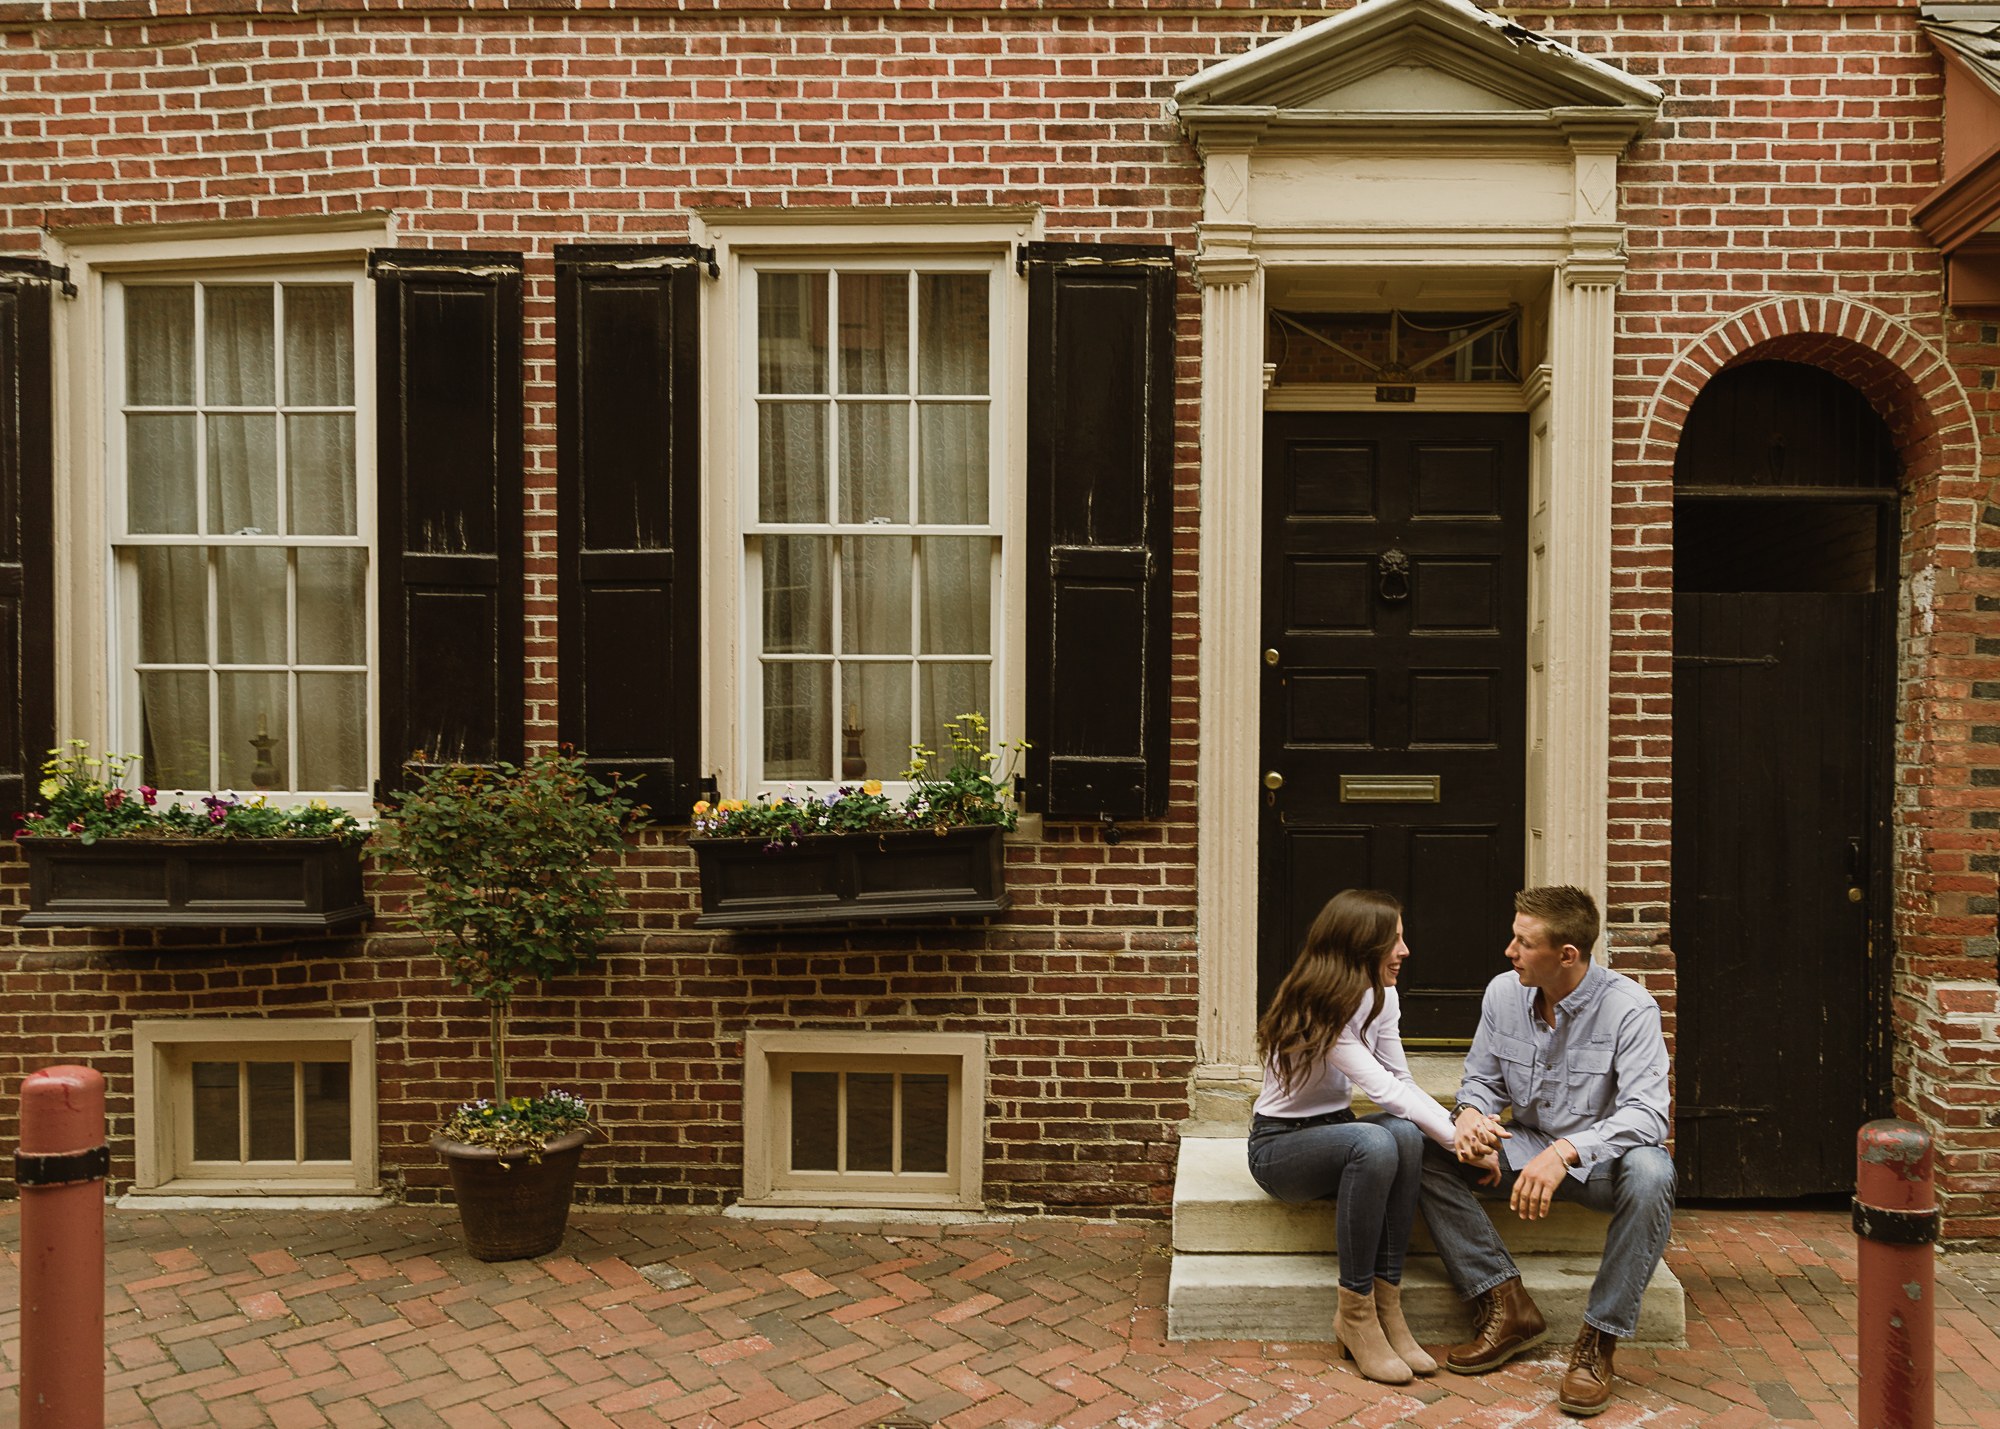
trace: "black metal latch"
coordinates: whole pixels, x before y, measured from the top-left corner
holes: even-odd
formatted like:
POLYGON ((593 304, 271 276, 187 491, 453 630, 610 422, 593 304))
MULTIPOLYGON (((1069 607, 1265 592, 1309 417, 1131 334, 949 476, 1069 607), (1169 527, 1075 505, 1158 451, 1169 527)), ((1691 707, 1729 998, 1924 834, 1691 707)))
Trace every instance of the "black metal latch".
POLYGON ((1941 1237, 1941 1212, 1935 1208, 1927 1210, 1894 1210, 1866 1205, 1857 1196, 1852 1202, 1852 1227, 1857 1235, 1886 1245, 1919 1245, 1936 1243, 1941 1237))
POLYGON ((108 1144, 82 1151, 56 1154, 15 1152, 15 1180, 19 1187, 51 1186, 106 1179, 110 1164, 108 1144))

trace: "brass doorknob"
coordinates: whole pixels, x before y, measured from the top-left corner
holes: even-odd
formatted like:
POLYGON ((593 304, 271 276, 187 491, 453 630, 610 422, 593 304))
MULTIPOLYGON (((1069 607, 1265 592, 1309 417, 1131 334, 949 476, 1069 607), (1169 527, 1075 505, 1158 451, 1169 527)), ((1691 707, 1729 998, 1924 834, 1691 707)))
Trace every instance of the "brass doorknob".
POLYGON ((1275 790, 1280 789, 1284 783, 1284 778, 1282 774, 1276 771, 1269 771, 1263 777, 1263 783, 1268 789, 1275 790))
POLYGON ((1276 666, 1281 660, 1280 652, 1274 648, 1267 648, 1263 654, 1264 661, 1267 665, 1276 666))
POLYGON ((1850 887, 1847 892, 1848 901, 1857 903, 1862 901, 1864 897, 1864 893, 1862 889, 1858 887, 1850 887))

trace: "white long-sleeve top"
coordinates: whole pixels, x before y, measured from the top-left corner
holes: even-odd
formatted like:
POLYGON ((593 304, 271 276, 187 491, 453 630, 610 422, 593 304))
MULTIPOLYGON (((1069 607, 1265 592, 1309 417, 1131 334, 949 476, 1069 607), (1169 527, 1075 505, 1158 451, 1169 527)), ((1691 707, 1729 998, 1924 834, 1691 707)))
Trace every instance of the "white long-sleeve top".
POLYGON ((1409 1070, 1399 1036, 1400 1004, 1396 988, 1389 987, 1380 1014, 1363 1030, 1373 996, 1368 993, 1330 1050, 1325 1062, 1296 1081, 1289 1091, 1282 1089, 1275 1067, 1267 1062, 1263 1087, 1253 1112, 1283 1118, 1304 1118, 1350 1109, 1356 1089, 1384 1111, 1409 1120, 1447 1150, 1452 1149, 1454 1133, 1450 1118, 1436 1100, 1416 1086, 1409 1070))

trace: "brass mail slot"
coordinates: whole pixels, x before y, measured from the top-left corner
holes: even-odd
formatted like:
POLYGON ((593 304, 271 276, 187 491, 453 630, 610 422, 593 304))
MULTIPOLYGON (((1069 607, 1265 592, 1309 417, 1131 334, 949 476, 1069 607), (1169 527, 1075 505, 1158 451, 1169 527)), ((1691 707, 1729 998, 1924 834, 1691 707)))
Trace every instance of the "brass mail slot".
POLYGON ((1441 775, 1397 775, 1363 776, 1342 775, 1340 781, 1341 802, 1434 803, 1441 801, 1441 775))

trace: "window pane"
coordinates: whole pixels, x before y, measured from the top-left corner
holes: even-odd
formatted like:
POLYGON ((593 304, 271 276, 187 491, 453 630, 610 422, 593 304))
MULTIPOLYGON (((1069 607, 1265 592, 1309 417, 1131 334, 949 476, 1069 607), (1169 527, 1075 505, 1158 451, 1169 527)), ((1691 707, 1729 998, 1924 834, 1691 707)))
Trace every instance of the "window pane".
POLYGON ((967 713, 981 713, 992 719, 988 687, 989 667, 984 664, 925 664, 920 667, 923 707, 922 743, 938 754, 933 763, 933 772, 949 766, 953 757, 952 737, 945 726, 948 722, 957 723, 967 713))
POLYGON ((288 660, 286 575, 286 552, 281 548, 225 547, 216 549, 218 588, 217 617, 217 663, 222 664, 286 664, 288 660))
POLYGON ((848 1101, 846 1169, 850 1171, 891 1171, 893 1149, 892 1122, 894 1091, 894 1073, 847 1073, 847 1097, 848 1101))
POLYGON ((828 302, 828 277, 825 273, 809 274, 758 274, 759 391, 766 393, 827 393, 826 315, 828 302))
POLYGON ((275 398, 274 293, 270 286, 205 288, 205 406, 273 405, 275 398))
POLYGON ((196 416, 186 415, 137 414, 126 417, 128 530, 134 533, 194 533, 197 528, 196 485, 196 416))
POLYGON ((904 273, 841 273, 838 277, 838 292, 841 392, 846 393, 906 393, 908 389, 908 276, 904 273))
POLYGON ((991 537, 928 537, 922 541, 923 654, 990 654, 991 537))
POLYGON ((791 1169, 797 1170, 837 1171, 838 1104, 838 1074, 831 1072, 795 1072, 791 1079, 791 1169))
POLYGON ((206 789, 211 787, 209 756, 209 675, 204 671, 143 672, 139 677, 141 701, 141 750, 147 782, 163 788, 206 789))
POLYGON ((924 404, 919 410, 919 521, 930 524, 985 524, 988 519, 988 413, 985 405, 951 404, 924 404))
POLYGON ((911 730, 911 667, 905 663, 842 663, 841 673, 845 723, 842 734, 843 755, 840 778, 844 781, 899 778, 908 765, 911 730))
POLYGON ((298 676, 299 722, 299 789, 328 792, 362 792, 367 786, 366 675, 303 673, 298 676))
POLYGON ((354 349, 352 327, 352 287, 344 286, 288 286, 284 288, 286 403, 293 406, 346 406, 354 403, 354 349))
POLYGON ((350 1131, 350 1068, 347 1062, 308 1062, 303 1064, 304 1122, 304 1159, 311 1161, 347 1161, 352 1159, 350 1131))
POLYGON ((841 648, 844 653, 885 654, 911 652, 910 612, 913 540, 907 537, 857 538, 843 538, 842 577, 841 648))
POLYGON ((267 414, 208 415, 208 529, 215 534, 278 534, 277 492, 276 416, 267 414))
POLYGON ((763 623, 763 649, 768 653, 830 653, 832 611, 830 594, 829 537, 770 536, 762 541, 763 623))
POLYGON ((361 665, 365 663, 366 568, 367 552, 360 548, 306 548, 296 551, 297 578, 298 662, 305 665, 361 665))
POLYGON ((288 675, 280 673, 221 674, 217 677, 219 740, 219 778, 223 788, 241 791, 289 789, 288 675))
POLYGON ((767 663, 764 667, 764 780, 810 780, 831 778, 830 664, 767 663))
POLYGON ((759 520, 766 522, 819 522, 827 520, 826 486, 827 474, 827 409, 824 403, 764 403, 759 408, 759 520))
POLYGON ((943 1074, 906 1074, 902 1078, 902 1140, 901 1171, 906 1172, 945 1173, 948 1169, 949 1077, 943 1074))
POLYGON ((291 533, 313 535, 357 535, 354 422, 352 414, 317 414, 286 417, 286 453, 288 516, 291 533))
POLYGON ((126 403, 135 406, 193 405, 194 399, 194 287, 186 285, 166 287, 128 287, 125 291, 126 403))
POLYGON ((984 274, 923 274, 919 276, 919 391, 925 394, 955 395, 988 393, 988 277, 984 274))
POLYGON ((239 1147, 239 1064, 232 1062, 194 1062, 192 1066, 193 1098, 193 1155, 197 1161, 237 1161, 241 1159, 239 1147))
POLYGON ((905 523, 909 520, 908 402, 843 404, 840 410, 840 521, 854 523, 905 523))
POLYGON ((296 1161, 295 1127, 296 1121, 294 1098, 295 1066, 292 1062, 247 1062, 249 1101, 249 1160, 296 1161))
POLYGON ((139 580, 140 659, 141 663, 206 664, 208 659, 207 636, 208 584, 206 550, 199 547, 139 547, 131 551, 139 580))

